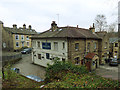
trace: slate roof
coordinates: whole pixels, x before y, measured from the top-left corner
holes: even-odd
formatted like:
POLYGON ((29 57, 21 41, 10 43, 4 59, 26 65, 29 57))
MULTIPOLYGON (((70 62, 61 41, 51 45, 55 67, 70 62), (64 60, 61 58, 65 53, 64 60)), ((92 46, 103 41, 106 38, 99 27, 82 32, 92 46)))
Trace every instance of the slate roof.
POLYGON ((109 42, 112 43, 119 41, 120 41, 120 38, 116 37, 117 38, 109 38, 109 42))
POLYGON ((89 53, 84 57, 87 59, 91 59, 97 54, 93 53, 89 53))
POLYGON ((3 27, 5 30, 14 34, 28 34, 26 35, 30 34, 28 35, 37 34, 37 33, 34 29, 28 30, 30 29, 17 28, 16 29, 8 27, 3 27))
POLYGON ((50 30, 48 30, 39 34, 39 35, 32 36, 31 38, 88 38, 97 39, 101 39, 98 35, 94 34, 88 29, 79 28, 67 26, 65 27, 59 27, 55 30, 54 31, 50 30))
POLYGON ((107 33, 108 32, 95 32, 97 35, 103 39, 104 37, 107 33))

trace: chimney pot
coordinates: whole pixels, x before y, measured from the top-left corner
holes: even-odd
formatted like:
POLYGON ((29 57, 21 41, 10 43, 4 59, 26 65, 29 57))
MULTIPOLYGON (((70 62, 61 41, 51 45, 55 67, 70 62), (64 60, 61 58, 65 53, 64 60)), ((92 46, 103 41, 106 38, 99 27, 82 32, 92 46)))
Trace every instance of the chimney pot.
POLYGON ((30 31, 32 27, 31 26, 30 24, 28 28, 29 28, 29 29, 30 31))
POLYGON ((13 28, 16 29, 17 29, 17 25, 15 24, 13 24, 13 28))
POLYGON ((23 29, 26 29, 26 25, 24 23, 23 25, 23 29))

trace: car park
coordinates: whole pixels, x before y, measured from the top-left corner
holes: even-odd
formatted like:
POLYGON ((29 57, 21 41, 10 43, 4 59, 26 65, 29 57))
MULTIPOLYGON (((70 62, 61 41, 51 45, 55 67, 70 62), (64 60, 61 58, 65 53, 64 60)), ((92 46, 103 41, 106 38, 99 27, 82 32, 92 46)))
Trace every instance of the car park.
POLYGON ((26 77, 35 81, 39 82, 44 81, 44 80, 37 76, 33 75, 27 75, 26 77))
POLYGON ((32 49, 33 48, 27 48, 21 51, 22 54, 26 54, 31 53, 32 49))
POLYGON ((118 59, 116 58, 111 58, 109 64, 111 66, 118 66, 118 59))

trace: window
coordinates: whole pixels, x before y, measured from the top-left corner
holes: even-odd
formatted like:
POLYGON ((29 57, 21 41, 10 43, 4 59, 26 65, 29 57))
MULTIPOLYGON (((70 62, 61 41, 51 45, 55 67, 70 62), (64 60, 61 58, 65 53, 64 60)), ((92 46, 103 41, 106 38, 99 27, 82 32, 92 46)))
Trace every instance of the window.
POLYGON ((90 43, 88 41, 87 46, 87 50, 89 53, 90 49, 90 43))
POLYGON ((117 53, 117 51, 114 52, 117 53))
POLYGON ((79 62, 79 57, 78 57, 76 58, 75 59, 75 64, 77 64, 78 66, 79 62))
POLYGON ((54 50, 57 51, 58 49, 58 42, 54 42, 54 50))
POLYGON ((118 47, 118 43, 115 43, 115 47, 118 47))
POLYGON ((97 43, 95 41, 94 45, 94 49, 97 49, 97 43))
POLYGON ((15 39, 18 40, 19 40, 19 35, 15 35, 15 39))
POLYGON ((38 54, 38 59, 41 59, 41 54, 38 54))
POLYGON ((19 47, 19 42, 16 42, 16 47, 19 47))
POLYGON ((46 59, 49 59, 50 57, 49 53, 46 53, 46 59))
POLYGON ((24 47, 24 42, 22 42, 22 47, 24 47))
POLYGON ((65 47, 65 43, 63 41, 63 50, 65 47))
POLYGON ((65 62, 65 58, 62 58, 62 61, 65 62))
POLYGON ((78 50, 79 48, 79 43, 75 43, 75 50, 78 50))
POLYGON ((40 42, 38 40, 37 45, 39 48, 40 46, 40 42))
POLYGON ((29 36, 26 36, 26 39, 29 40, 29 36))
POLYGON ((24 35, 21 35, 21 40, 24 40, 24 35))
POLYGON ((29 46, 29 42, 27 42, 27 46, 29 46))

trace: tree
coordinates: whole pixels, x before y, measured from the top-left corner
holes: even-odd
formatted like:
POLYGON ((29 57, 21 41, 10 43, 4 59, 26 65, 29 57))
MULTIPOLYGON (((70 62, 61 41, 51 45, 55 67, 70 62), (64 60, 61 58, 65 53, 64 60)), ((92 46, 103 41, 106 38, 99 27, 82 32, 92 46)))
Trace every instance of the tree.
POLYGON ((115 21, 113 24, 112 22, 109 26, 108 24, 108 32, 112 32, 110 33, 117 31, 117 23, 115 21))
POLYGON ((97 31, 105 31, 107 26, 107 23, 105 15, 100 14, 96 16, 95 19, 95 27, 97 31))

